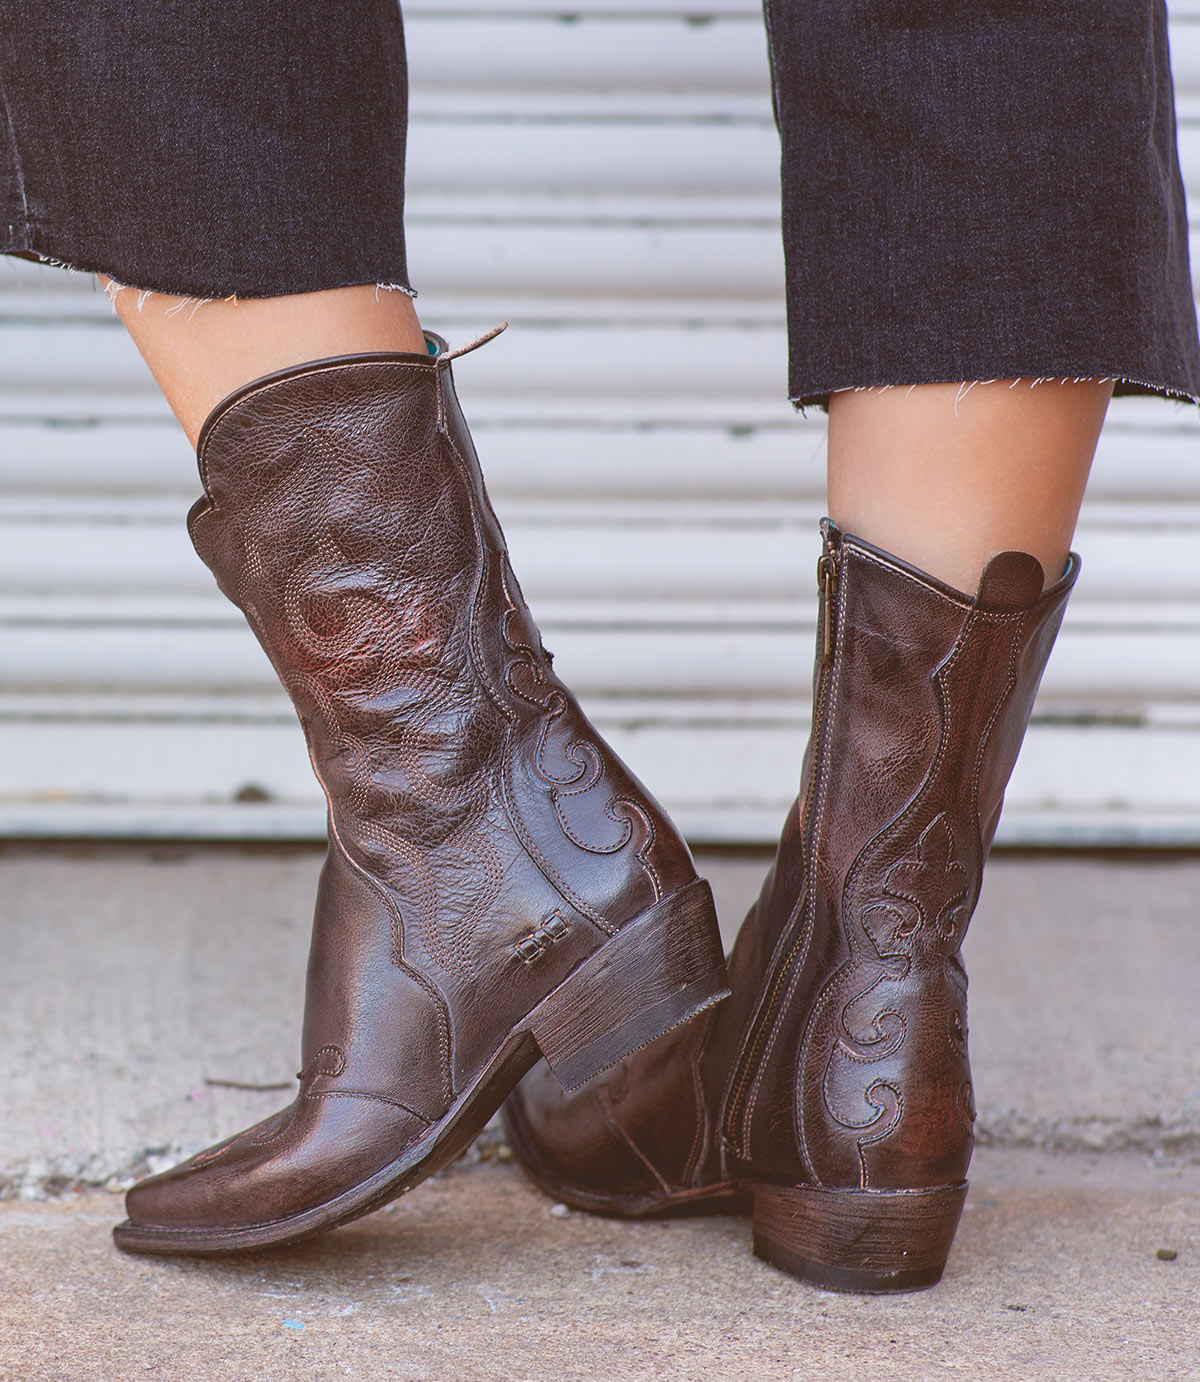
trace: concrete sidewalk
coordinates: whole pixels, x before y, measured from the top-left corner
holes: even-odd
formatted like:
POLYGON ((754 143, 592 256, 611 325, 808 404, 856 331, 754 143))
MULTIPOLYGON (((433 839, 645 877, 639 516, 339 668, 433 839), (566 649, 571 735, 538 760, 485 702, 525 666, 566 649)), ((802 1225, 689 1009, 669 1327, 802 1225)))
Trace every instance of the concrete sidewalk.
MULTIPOLYGON (((34 1196, 79 1185, 117 1185, 255 1121, 289 1100, 297 1063, 303 980, 314 887, 321 856, 315 850, 76 846, 0 850, 0 940, 6 996, 0 1014, 0 1194, 34 1196), (276 1086, 256 1093, 209 1081, 276 1086)), ((1134 1150, 1161 1157, 1200 1160, 1200 925, 1200 860, 1165 856, 1131 859, 997 856, 967 942, 972 1054, 983 1141, 1073 1151, 1134 1150)), ((760 884, 765 858, 719 854, 702 858, 731 935, 760 884)))
MULTIPOLYGON (((495 1134, 470 1158, 389 1209, 305 1246, 252 1258, 191 1262, 121 1257, 110 1244, 122 1184, 263 1116, 291 1098, 311 900, 320 855, 308 850, 165 847, 23 847, 0 850, 0 927, 6 996, 0 1012, 0 1189, 0 1382, 118 1382, 152 1375, 177 1380, 404 1378, 457 1382, 592 1378, 836 1382, 867 1377, 903 1382, 953 1376, 1081 1382, 1200 1378, 1200 929, 1196 924, 1200 859, 998 856, 968 942, 972 1043, 983 1135, 967 1209, 945 1282, 935 1291, 887 1300, 822 1294, 756 1261, 740 1217, 632 1225, 555 1212, 503 1158, 495 1134), (245 1091, 211 1080, 278 1087, 245 1091)), ((703 858, 732 931, 762 878, 763 857, 716 855, 703 858)))
POLYGON ((379 1214, 307 1244, 250 1258, 190 1261, 123 1257, 110 1244, 119 1197, 94 1192, 38 1204, 0 1206, 0 1377, 6 1382, 126 1382, 147 1377, 179 1382, 312 1382, 418 1378, 430 1382, 573 1382, 578 1379, 696 1382, 915 1382, 968 1377, 981 1382, 1143 1382, 1200 1378, 1200 1171, 1157 1169, 1115 1154, 1094 1158, 984 1150, 977 1159, 973 1189, 946 1276, 936 1290, 893 1298, 833 1296, 786 1277, 750 1255, 748 1221, 736 1217, 630 1224, 556 1212, 510 1165, 479 1165, 446 1173, 379 1214))

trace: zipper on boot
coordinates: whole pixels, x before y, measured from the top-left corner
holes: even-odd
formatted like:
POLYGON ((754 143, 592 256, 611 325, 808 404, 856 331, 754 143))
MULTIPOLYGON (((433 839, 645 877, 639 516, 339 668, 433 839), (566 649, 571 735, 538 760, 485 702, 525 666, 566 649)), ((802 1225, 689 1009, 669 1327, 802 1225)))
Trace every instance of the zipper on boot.
MULTIPOLYGON (((824 779, 822 746, 829 716, 829 689, 837 635, 836 619, 841 553, 839 531, 827 517, 821 521, 823 548, 817 564, 817 586, 822 599, 822 660, 815 694, 812 723, 813 775, 803 809, 801 836, 807 869, 814 856, 816 842, 811 835, 814 807, 823 792, 824 779)), ((786 955, 775 970, 768 996, 755 1015, 742 1050, 728 1102, 725 1123, 727 1129, 736 1128, 747 1120, 744 1102, 752 1075, 760 1060, 764 1038, 804 932, 801 926, 786 955)), ((739 1155, 749 1157, 748 1128, 742 1127, 737 1143, 739 1155)), ((805 918, 812 914, 811 888, 805 887, 805 918)))
POLYGON ((828 543, 817 563, 817 585, 823 600, 823 641, 822 666, 827 667, 832 663, 835 632, 835 622, 838 576, 838 554, 836 548, 831 547, 828 543))

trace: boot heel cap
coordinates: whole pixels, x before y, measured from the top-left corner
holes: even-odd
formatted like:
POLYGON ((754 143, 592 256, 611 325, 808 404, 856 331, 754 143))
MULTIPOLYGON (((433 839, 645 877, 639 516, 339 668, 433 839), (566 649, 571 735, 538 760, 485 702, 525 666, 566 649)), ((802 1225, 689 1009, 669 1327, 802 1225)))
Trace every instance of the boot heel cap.
POLYGON ((542 1003, 530 1021, 533 1034, 552 1071, 568 1092, 728 995, 727 978, 711 891, 707 882, 698 879, 624 926, 542 1003))
POLYGON ((956 1186, 914 1190, 867 1190, 759 1185, 754 1187, 754 1252, 769 1263, 824 1289, 861 1293, 911 1292, 934 1285, 941 1278, 965 1200, 966 1182, 956 1186))

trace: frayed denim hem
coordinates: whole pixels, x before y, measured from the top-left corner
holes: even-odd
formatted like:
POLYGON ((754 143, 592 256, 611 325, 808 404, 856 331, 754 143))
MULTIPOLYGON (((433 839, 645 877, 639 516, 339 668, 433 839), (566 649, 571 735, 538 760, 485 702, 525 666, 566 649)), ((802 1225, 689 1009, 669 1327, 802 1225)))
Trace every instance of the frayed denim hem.
POLYGON ((1115 396, 1130 395, 1155 396, 1177 403, 1200 405, 1200 385, 1189 388, 1166 383, 1154 383, 1134 378, 1124 372, 1114 372, 1091 374, 1009 375, 971 381, 934 379, 870 385, 852 384, 805 392, 788 397, 792 405, 804 417, 810 408, 827 411, 830 394, 837 392, 885 392, 898 389, 909 390, 925 384, 957 384, 959 389, 956 405, 974 388, 1004 382, 1011 390, 1025 383, 1030 387, 1055 383, 1113 382, 1115 396))
POLYGON ((326 291, 343 287, 374 286, 377 291, 397 291, 415 299, 418 295, 405 278, 397 279, 393 272, 369 273, 337 276, 329 281, 318 281, 288 288, 287 292, 230 290, 229 285, 219 285, 183 279, 159 280, 155 276, 121 271, 110 265, 94 262, 86 257, 67 257, 28 248, 3 248, 0 254, 23 259, 69 272, 103 276, 110 281, 104 289, 112 300, 120 291, 131 290, 139 294, 139 309, 151 295, 158 294, 180 298, 181 302, 169 309, 173 314, 184 311, 191 304, 193 311, 208 302, 265 299, 326 291))

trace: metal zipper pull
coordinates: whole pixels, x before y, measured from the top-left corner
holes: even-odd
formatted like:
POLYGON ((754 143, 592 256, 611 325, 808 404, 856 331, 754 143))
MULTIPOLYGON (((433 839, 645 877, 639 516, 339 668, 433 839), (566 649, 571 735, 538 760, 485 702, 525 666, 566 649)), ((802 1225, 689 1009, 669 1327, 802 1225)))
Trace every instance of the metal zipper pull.
POLYGON ((839 551, 833 538, 832 525, 827 528, 823 525, 825 548, 817 563, 817 579, 818 589, 823 598, 823 642, 822 665, 827 667, 833 659, 835 635, 835 616, 837 595, 839 551))

